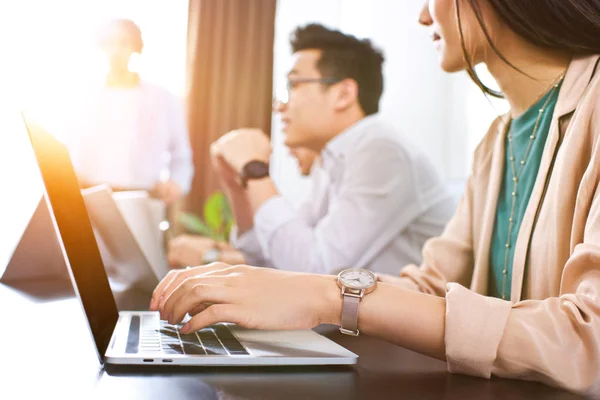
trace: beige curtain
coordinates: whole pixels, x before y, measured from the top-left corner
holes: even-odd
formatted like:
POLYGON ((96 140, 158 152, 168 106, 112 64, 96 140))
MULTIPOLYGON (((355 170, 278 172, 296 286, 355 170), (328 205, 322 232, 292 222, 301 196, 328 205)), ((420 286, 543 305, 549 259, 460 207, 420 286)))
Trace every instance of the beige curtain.
POLYGON ((210 144, 226 132, 241 127, 258 127, 270 133, 273 72, 273 55, 276 0, 189 0, 188 41, 188 108, 190 139, 194 154, 195 174, 191 192, 188 198, 187 209, 201 214, 205 199, 218 188, 216 179, 211 170, 209 155, 210 144))

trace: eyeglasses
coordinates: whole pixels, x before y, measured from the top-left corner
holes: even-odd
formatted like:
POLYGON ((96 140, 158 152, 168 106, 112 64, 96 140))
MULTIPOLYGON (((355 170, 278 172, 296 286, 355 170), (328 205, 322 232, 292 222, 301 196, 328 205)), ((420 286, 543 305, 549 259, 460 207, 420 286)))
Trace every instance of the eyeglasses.
POLYGON ((299 85, 305 83, 319 83, 329 85, 331 85, 339 82, 343 80, 339 78, 327 77, 323 77, 321 78, 288 78, 286 84, 286 93, 281 93, 273 99, 273 110, 276 112, 280 105, 284 105, 287 104, 290 96, 290 92, 294 89, 299 85))
POLYGON ((288 92, 295 88, 300 84, 305 83, 315 83, 330 84, 334 84, 339 82, 343 79, 338 78, 328 77, 324 77, 320 78, 288 78, 286 85, 288 92))

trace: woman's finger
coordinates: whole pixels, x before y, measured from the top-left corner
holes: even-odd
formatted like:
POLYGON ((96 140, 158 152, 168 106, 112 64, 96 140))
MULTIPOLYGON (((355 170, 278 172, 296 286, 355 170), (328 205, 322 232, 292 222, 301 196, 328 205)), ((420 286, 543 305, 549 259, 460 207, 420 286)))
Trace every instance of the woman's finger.
POLYGON ((177 270, 170 270, 167 274, 159 283, 153 292, 150 304, 150 310, 155 311, 159 309, 159 305, 162 300, 162 296, 165 288, 169 285, 170 282, 174 280, 181 271, 177 270))
POLYGON ((183 270, 173 270, 168 273, 159 283, 153 292, 150 305, 150 309, 153 311, 159 310, 165 296, 165 292, 177 281, 181 281, 192 275, 199 273, 198 267, 194 268, 190 268, 183 270))
POLYGON ((230 304, 235 303, 237 290, 220 285, 193 284, 183 284, 175 291, 171 297, 177 295, 179 300, 175 302, 170 297, 165 304, 165 314, 167 314, 169 323, 174 324, 180 323, 188 312, 198 307, 203 304, 209 303, 220 304, 230 304))
POLYGON ((198 275, 216 270, 223 269, 230 266, 222 263, 215 263, 205 266, 200 266, 172 272, 168 273, 175 276, 170 278, 168 276, 159 283, 151 299, 157 303, 150 303, 156 307, 151 310, 162 310, 165 300, 171 293, 176 288, 186 279, 195 275, 198 275))
POLYGON ((242 318, 243 314, 241 306, 229 304, 215 304, 208 307, 203 311, 193 317, 181 328, 181 332, 184 333, 194 332, 219 322, 229 322, 244 326, 242 318))
POLYGON ((212 305, 212 303, 204 303, 188 312, 189 315, 193 317, 194 316, 205 310, 208 307, 212 305))
MULTIPOLYGON (((196 275, 183 280, 170 294, 165 296, 162 304, 160 307, 160 313, 162 319, 170 321, 174 320, 174 307, 188 295, 191 299, 194 294, 193 289, 196 284, 213 285, 223 285, 223 277, 216 277, 212 276, 206 277, 202 275, 196 275)), ((193 307, 188 308, 186 312, 193 307)), ((185 312, 181 317, 185 316, 185 312)))

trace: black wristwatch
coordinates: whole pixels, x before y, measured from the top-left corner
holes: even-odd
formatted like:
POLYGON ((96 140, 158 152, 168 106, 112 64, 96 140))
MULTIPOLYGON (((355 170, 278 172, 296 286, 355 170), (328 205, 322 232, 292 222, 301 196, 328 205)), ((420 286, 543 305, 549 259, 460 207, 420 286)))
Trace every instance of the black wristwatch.
POLYGON ((247 163, 242 169, 240 173, 240 178, 242 186, 246 189, 248 180, 255 179, 261 179, 269 176, 269 164, 262 161, 255 160, 247 163))

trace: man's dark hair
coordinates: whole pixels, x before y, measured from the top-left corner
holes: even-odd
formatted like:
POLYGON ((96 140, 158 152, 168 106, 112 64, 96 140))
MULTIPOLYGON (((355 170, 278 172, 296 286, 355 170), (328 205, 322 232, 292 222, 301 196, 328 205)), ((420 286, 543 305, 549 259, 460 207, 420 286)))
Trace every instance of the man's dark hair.
POLYGON ((370 115, 379 111, 379 101, 383 91, 383 82, 382 65, 384 61, 383 53, 374 47, 368 39, 359 40, 354 36, 345 34, 337 30, 331 30, 319 24, 309 24, 298 28, 290 35, 290 41, 293 53, 303 50, 312 49, 321 50, 322 54, 316 66, 322 77, 328 77, 342 79, 352 79, 356 81, 358 86, 358 101, 364 113, 370 115))

